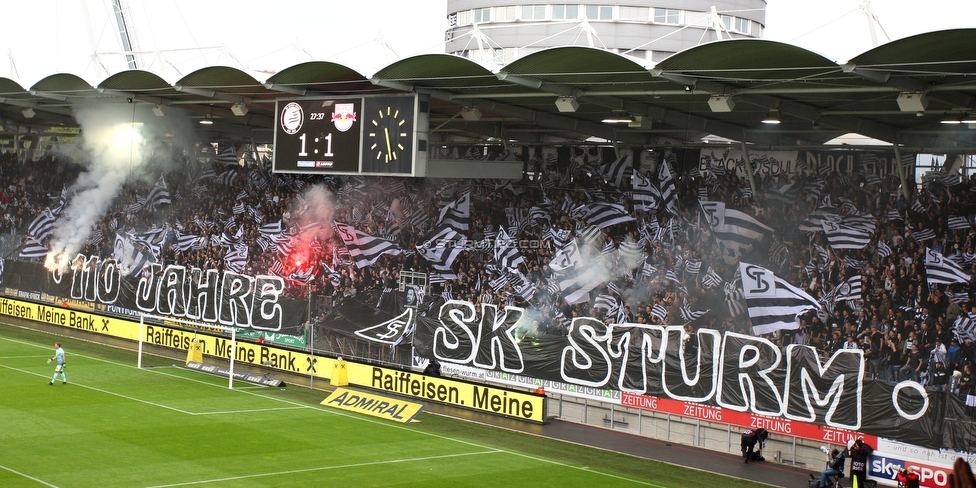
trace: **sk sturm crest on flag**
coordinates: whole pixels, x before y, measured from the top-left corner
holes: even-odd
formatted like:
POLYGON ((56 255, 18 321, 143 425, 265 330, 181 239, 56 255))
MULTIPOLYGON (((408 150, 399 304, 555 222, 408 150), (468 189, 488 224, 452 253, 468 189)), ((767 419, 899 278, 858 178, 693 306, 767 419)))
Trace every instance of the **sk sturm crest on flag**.
POLYGON ((743 294, 753 326, 753 334, 760 335, 783 329, 793 330, 798 328, 797 316, 811 310, 818 310, 821 306, 814 298, 802 290, 775 276, 773 272, 763 267, 746 263, 740 263, 740 272, 743 294))
POLYGON ((926 280, 928 283, 941 284, 966 283, 970 281, 970 276, 962 270, 959 265, 949 260, 945 259, 943 255, 927 247, 925 255, 924 264, 926 272, 926 280))

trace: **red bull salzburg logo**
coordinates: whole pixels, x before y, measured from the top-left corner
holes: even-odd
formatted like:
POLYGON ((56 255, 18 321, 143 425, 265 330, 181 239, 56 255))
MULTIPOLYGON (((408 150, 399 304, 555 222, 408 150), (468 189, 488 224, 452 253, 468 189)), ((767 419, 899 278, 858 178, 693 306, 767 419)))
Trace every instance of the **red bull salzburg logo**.
POLYGON ((356 116, 353 103, 336 103, 331 119, 335 126, 340 132, 344 132, 348 131, 356 120, 356 116))

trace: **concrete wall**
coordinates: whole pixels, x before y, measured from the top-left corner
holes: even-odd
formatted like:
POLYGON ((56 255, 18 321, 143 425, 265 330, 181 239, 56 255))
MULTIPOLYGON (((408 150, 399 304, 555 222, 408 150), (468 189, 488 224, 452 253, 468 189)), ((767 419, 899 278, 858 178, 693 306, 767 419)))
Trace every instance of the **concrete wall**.
MULTIPOLYGON (((547 402, 548 415, 561 420, 674 442, 737 455, 740 451, 740 435, 743 428, 723 423, 705 421, 669 414, 621 406, 609 403, 550 393, 547 402)), ((821 445, 841 448, 846 446, 833 445, 792 437, 774 434, 767 440, 764 456, 768 462, 778 462, 817 471, 823 469, 825 456, 820 449, 821 445)))

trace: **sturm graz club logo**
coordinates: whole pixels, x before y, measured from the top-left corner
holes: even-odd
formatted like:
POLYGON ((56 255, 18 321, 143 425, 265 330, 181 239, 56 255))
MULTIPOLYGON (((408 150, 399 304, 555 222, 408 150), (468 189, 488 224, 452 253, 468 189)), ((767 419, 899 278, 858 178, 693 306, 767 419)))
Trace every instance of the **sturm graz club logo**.
POLYGON ((849 295, 851 292, 851 285, 847 282, 845 282, 838 285, 838 295, 843 296, 849 295))
POLYGON ((407 308, 401 315, 381 323, 356 331, 355 334, 370 341, 393 345, 399 344, 402 339, 409 331, 409 327, 412 322, 413 309, 407 308))
POLYGON ((775 295, 775 285, 772 273, 765 269, 758 266, 750 265, 745 268, 745 274, 748 279, 743 279, 743 291, 747 297, 752 297, 771 296, 775 295))
POLYGON ((280 123, 283 131, 287 134, 291 135, 296 133, 301 130, 304 122, 304 112, 300 104, 296 102, 290 102, 282 109, 281 114, 280 123))

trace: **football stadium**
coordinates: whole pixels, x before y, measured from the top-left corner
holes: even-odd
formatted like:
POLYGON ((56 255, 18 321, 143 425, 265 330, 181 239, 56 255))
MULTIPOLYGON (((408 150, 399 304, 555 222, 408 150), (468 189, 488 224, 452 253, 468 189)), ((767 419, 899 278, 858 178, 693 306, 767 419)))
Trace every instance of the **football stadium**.
POLYGON ((13 487, 340 486, 975 486, 976 448, 976 95, 973 29, 946 29, 894 40, 840 63, 798 46, 755 38, 725 39, 690 47, 653 62, 590 46, 553 46, 498 65, 452 53, 409 56, 366 74, 327 59, 303 62, 262 77, 234 67, 210 65, 171 81, 136 65, 95 82, 58 72, 28 86, 0 77, 0 328, 0 411, 7 420, 0 457, 0 485, 13 487))

